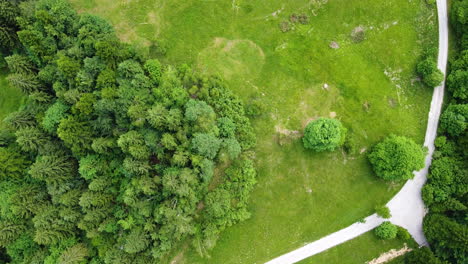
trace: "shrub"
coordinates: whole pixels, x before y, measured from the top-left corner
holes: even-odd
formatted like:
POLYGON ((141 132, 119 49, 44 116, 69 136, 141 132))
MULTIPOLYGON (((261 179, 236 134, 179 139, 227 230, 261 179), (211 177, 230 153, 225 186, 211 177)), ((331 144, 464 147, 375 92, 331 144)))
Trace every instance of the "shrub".
POLYGON ((391 214, 389 208, 387 206, 383 205, 384 206, 379 206, 375 208, 377 215, 382 216, 380 217, 385 218, 387 219, 391 217, 391 214))
POLYGON ((390 239, 394 239, 397 235, 398 230, 397 226, 394 225, 388 221, 386 221, 384 222, 374 230, 375 234, 379 239, 383 239, 385 240, 390 239))
POLYGON ((435 60, 431 57, 428 57, 423 60, 417 64, 416 69, 417 73, 421 76, 422 79, 425 84, 431 87, 435 87, 439 85, 444 79, 444 76, 442 72, 437 68, 437 64, 435 60))
POLYGON ((368 156, 368 158, 373 167, 373 169, 377 176, 385 180, 405 180, 413 178, 413 174, 412 172, 424 168, 425 151, 412 140, 402 136, 391 135, 381 142, 376 145, 368 156))
POLYGON ((343 126, 340 121, 335 119, 325 118, 320 118, 311 122, 306 126, 304 135, 303 140, 304 147, 318 152, 323 151, 333 151, 338 147, 342 146, 345 140, 346 132, 347 130, 343 126))

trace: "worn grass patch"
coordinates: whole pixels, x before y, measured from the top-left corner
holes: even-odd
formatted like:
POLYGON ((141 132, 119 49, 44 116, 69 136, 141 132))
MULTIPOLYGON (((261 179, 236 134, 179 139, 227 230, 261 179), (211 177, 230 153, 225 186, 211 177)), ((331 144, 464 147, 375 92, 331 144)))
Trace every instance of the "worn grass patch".
POLYGON ((173 64, 188 63, 204 71, 222 75, 236 93, 248 103, 253 95, 265 105, 264 113, 253 121, 258 140, 256 155, 258 182, 251 199, 252 218, 225 230, 210 257, 203 259, 189 246, 177 263, 210 263, 241 264, 262 263, 346 226, 372 213, 376 205, 385 204, 399 189, 401 184, 388 185, 374 176, 365 156, 367 150, 378 141, 392 133, 408 136, 422 144, 424 137, 432 91, 415 80, 415 65, 424 48, 437 45, 435 8, 427 5, 424 0, 402 0, 386 1, 364 0, 289 0, 220 0, 216 1, 132 0, 121 1, 99 0, 70 0, 78 9, 103 16, 117 26, 117 31, 124 40, 134 42, 145 50, 148 43, 161 42, 166 48, 165 56, 159 57, 163 62, 173 64), (301 131, 308 120, 321 116, 329 116, 332 111, 348 129, 356 150, 351 156, 341 150, 319 154, 304 150, 299 139, 293 139, 280 146, 276 126, 293 131, 301 131), (292 13, 309 15, 309 24, 294 23, 288 33, 281 33, 280 22, 289 21, 292 13), (352 33, 357 26, 363 29, 363 35, 353 39, 352 33), (340 47, 334 50, 329 46, 334 40, 340 47))
POLYGON ((2 122, 5 117, 10 113, 18 109, 24 99, 22 92, 8 85, 6 79, 6 72, 2 69, 0 69, 0 128, 2 128, 2 122))
POLYGON ((205 73, 210 74, 219 74, 227 80, 237 80, 241 79, 252 80, 260 74, 265 60, 265 56, 261 48, 259 48, 256 44, 249 40, 230 40, 218 37, 213 40, 212 44, 200 52, 197 61, 196 68, 205 73))

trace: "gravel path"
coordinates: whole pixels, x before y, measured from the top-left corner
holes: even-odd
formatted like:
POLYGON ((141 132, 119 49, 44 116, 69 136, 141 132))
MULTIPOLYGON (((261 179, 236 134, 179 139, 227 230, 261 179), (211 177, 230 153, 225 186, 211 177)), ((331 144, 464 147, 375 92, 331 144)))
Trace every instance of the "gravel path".
MULTIPOLYGON (((432 160, 432 155, 434 151, 434 142, 436 135, 443 99, 445 82, 435 88, 431 103, 424 145, 428 148, 428 154, 425 160, 425 167, 421 170, 414 173, 415 175, 414 179, 408 181, 392 200, 389 201, 387 205, 391 212, 392 216, 389 220, 395 224, 406 228, 419 245, 428 245, 422 229, 422 222, 426 211, 421 196, 421 189, 425 183, 427 174, 432 160)), ((266 264, 287 264, 294 263, 319 253, 356 237, 371 230, 379 225, 385 220, 375 214, 366 218, 364 223, 356 223, 348 227, 338 231, 286 254, 267 262, 266 264)), ((439 43, 438 66, 441 71, 445 74, 448 54, 448 21, 446 0, 437 0, 437 4, 439 27, 439 43)))

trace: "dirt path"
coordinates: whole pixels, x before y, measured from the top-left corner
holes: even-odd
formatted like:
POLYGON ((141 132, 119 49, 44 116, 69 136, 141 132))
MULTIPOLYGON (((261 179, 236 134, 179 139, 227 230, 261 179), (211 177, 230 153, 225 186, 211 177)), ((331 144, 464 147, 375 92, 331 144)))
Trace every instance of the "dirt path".
MULTIPOLYGON (((407 229, 408 231, 419 245, 428 245, 422 229, 422 222, 426 211, 421 196, 421 189, 426 181, 428 170, 431 164, 434 145, 443 99, 445 83, 440 84, 442 85, 435 87, 431 103, 424 145, 428 148, 428 153, 425 160, 425 167, 421 170, 415 173, 414 179, 408 181, 392 200, 387 204, 392 214, 390 221, 407 229)), ((366 223, 356 223, 352 225, 288 253, 267 262, 266 264, 287 264, 294 263, 319 253, 356 237, 371 230, 381 224, 384 220, 375 214, 366 218, 366 223)), ((446 0, 437 0, 438 17, 439 25, 439 44, 438 67, 445 75, 448 55, 448 28, 447 5, 446 0)))

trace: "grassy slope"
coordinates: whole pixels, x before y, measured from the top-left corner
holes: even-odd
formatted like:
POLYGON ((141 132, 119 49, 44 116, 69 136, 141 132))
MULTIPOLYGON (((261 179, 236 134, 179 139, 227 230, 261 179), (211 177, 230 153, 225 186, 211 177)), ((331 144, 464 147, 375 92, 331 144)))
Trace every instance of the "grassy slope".
POLYGON ((374 206, 384 203, 396 193, 401 185, 387 185, 375 178, 363 154, 346 155, 339 151, 318 154, 303 150, 299 139, 282 146, 278 145, 275 126, 300 131, 309 119, 336 112, 337 116, 350 130, 350 137, 356 141, 358 150, 367 148, 391 133, 407 135, 422 143, 426 126, 431 90, 423 87, 417 82, 412 83, 414 67, 423 46, 434 45, 429 39, 436 40, 435 14, 421 0, 407 1, 335 0, 321 6, 312 4, 320 1, 296 0, 286 2, 279 0, 233 1, 229 0, 211 1, 186 0, 182 1, 150 0, 116 1, 106 0, 70 0, 79 9, 104 16, 113 23, 122 39, 133 42, 144 48, 157 39, 166 43, 168 49, 163 61, 176 64, 186 62, 203 71, 222 74, 241 97, 246 100, 258 94, 267 107, 264 115, 254 121, 258 142, 257 152, 258 184, 252 195, 252 218, 225 231, 209 259, 200 259, 193 250, 186 251, 180 262, 189 263, 260 263, 344 227, 373 212, 374 206), (297 27, 293 32, 281 33, 277 24, 292 13, 313 12, 310 25, 297 27), (366 40, 357 45, 348 38, 352 30, 359 25, 366 27, 366 40), (337 41, 341 47, 336 50, 328 48, 330 41, 337 41), (369 111, 363 111, 365 101, 370 105, 369 111), (324 83, 329 84, 329 91, 322 89, 324 83), (280 9, 278 16, 271 15, 280 9))
POLYGON ((9 86, 5 78, 6 74, 4 71, 0 70, 0 129, 2 126, 2 120, 10 113, 18 109, 21 104, 23 94, 18 90, 14 88, 9 86))
POLYGON ((404 245, 404 241, 399 239, 385 240, 379 240, 372 231, 371 231, 352 240, 305 260, 298 263, 299 264, 317 264, 330 263, 351 264, 364 263, 380 256, 381 253, 394 249, 401 249, 404 245))

